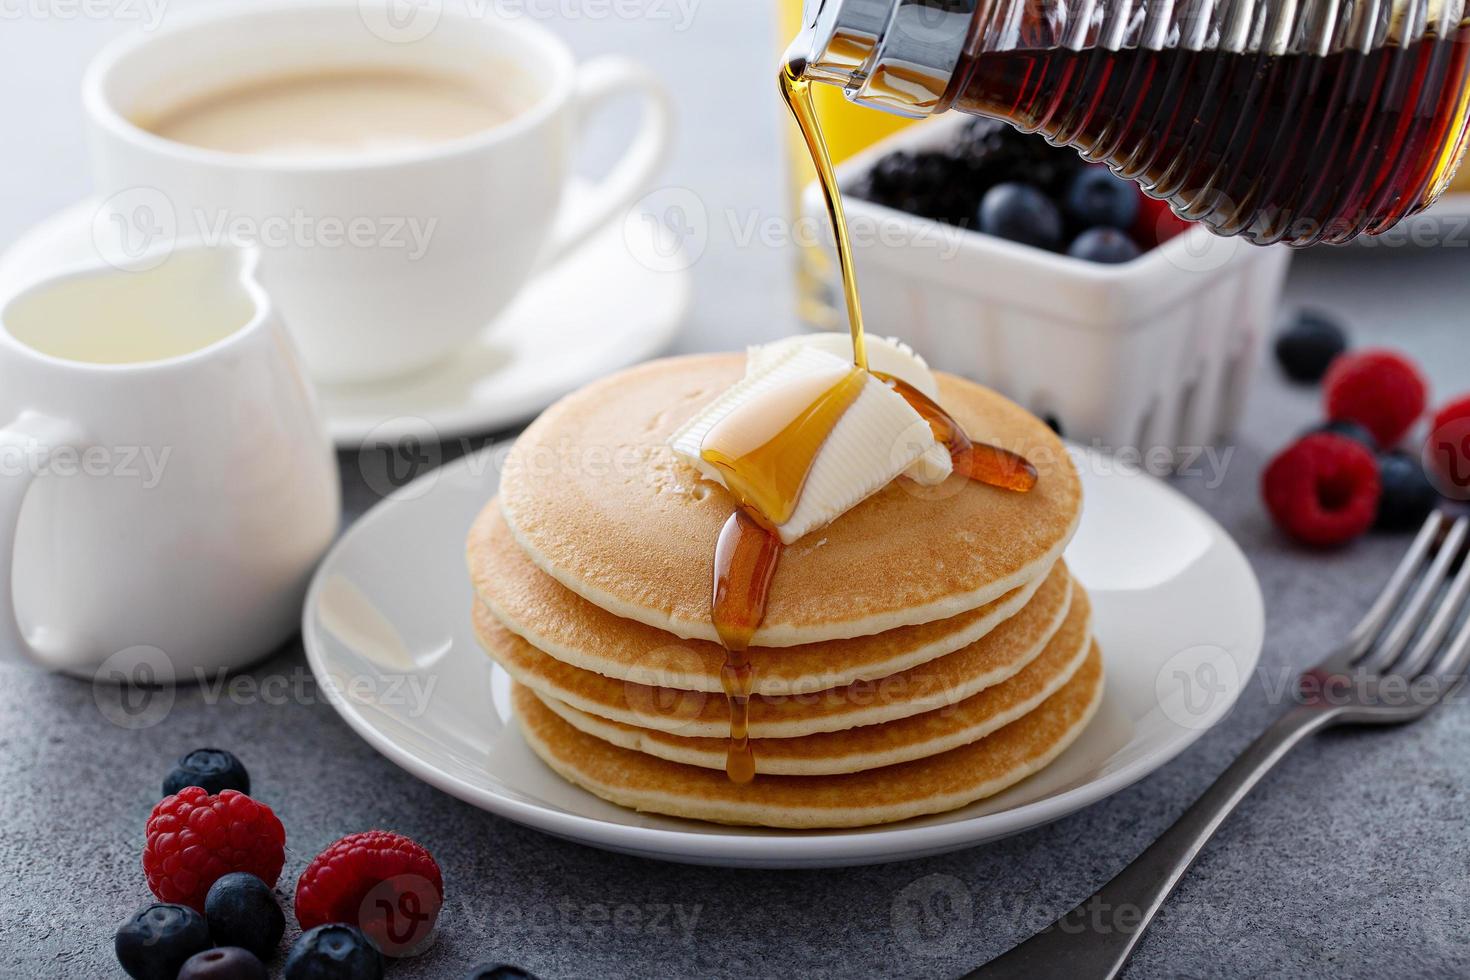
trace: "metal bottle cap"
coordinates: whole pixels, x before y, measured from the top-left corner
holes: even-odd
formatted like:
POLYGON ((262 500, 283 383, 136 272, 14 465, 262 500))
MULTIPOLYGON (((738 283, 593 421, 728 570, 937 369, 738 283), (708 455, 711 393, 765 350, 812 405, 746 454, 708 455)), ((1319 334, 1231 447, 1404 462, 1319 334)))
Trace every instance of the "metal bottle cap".
POLYGON ((792 52, 806 57, 805 78, 841 86, 851 101, 906 116, 923 117, 936 111, 961 56, 979 0, 806 0, 803 10, 804 28, 792 52))

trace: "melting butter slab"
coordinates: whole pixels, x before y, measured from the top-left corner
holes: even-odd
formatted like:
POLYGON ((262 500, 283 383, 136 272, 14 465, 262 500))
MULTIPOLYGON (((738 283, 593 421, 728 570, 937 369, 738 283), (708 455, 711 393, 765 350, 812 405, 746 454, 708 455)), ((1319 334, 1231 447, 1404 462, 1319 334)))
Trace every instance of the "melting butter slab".
MULTIPOLYGON (((818 449, 792 513, 776 527, 782 541, 788 545, 829 523, 903 474, 925 487, 941 483, 953 469, 947 448, 936 441, 928 423, 898 394, 873 375, 864 376, 861 389, 818 449)), ((750 352, 745 376, 688 420, 668 440, 675 452, 708 480, 728 487, 724 473, 705 456, 715 437, 725 433, 731 419, 742 419, 772 405, 779 407, 786 401, 783 392, 799 392, 791 417, 814 399, 805 395, 808 387, 832 387, 851 369, 850 361, 826 349, 833 344, 819 340, 809 344, 798 338, 750 352)), ((933 375, 916 355, 893 342, 876 339, 870 343, 870 365, 925 390, 936 390, 933 375)), ((757 423, 748 438, 760 441, 765 430, 757 423)), ((783 416, 771 424, 778 427, 791 420, 783 416)))

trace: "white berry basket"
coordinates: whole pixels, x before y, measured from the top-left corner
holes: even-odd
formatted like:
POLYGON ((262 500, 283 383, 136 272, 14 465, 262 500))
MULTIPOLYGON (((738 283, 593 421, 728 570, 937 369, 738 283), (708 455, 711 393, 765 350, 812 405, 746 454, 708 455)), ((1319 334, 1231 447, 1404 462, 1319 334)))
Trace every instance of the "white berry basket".
MULTIPOLYGON (((1126 264, 1101 266, 912 215, 844 195, 865 316, 870 332, 901 337, 938 368, 969 377, 996 389, 1056 425, 1070 440, 1114 452, 1138 453, 1149 470, 1167 471, 1195 452, 1227 438, 1237 422, 1252 375, 1258 347, 1275 318, 1291 253, 1284 247, 1262 248, 1193 228, 1126 264)), ((955 114, 912 127, 855 156, 838 168, 839 182, 848 187, 881 156, 895 149, 924 149, 948 142, 967 118, 955 114)), ((802 196, 808 227, 827 227, 820 191, 813 183, 802 196)))

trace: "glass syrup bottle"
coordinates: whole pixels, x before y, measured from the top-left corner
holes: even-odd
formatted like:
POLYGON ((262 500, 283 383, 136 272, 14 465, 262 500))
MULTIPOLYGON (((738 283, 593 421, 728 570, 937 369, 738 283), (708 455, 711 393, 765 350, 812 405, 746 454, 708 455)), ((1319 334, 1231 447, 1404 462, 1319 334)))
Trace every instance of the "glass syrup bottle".
POLYGON ((1343 243, 1363 233, 1377 234, 1433 203, 1449 184, 1466 149, 1470 106, 1470 25, 1464 0, 821 0, 806 0, 802 29, 787 59, 802 80, 840 86, 852 102, 910 116, 927 116, 951 109, 998 118, 1110 166, 1186 218, 1259 244, 1343 243))

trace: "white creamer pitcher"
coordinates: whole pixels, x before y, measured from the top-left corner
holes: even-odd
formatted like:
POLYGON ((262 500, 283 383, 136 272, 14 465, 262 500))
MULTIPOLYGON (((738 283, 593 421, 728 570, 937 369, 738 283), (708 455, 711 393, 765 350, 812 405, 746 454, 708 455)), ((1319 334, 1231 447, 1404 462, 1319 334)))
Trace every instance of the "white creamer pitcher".
POLYGON ((100 265, 52 277, 7 300, 0 309, 0 642, 7 652, 47 668, 92 677, 113 654, 143 646, 161 651, 161 671, 182 682, 246 663, 270 652, 294 631, 309 573, 332 539, 339 523, 340 493, 335 458, 317 411, 315 396, 279 316, 255 279, 256 251, 232 247, 181 247, 129 270, 100 265))

